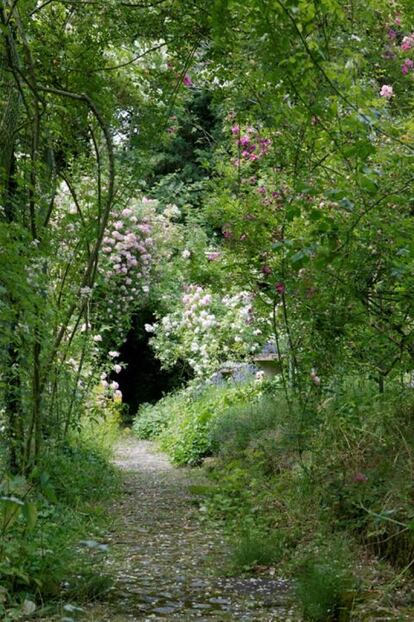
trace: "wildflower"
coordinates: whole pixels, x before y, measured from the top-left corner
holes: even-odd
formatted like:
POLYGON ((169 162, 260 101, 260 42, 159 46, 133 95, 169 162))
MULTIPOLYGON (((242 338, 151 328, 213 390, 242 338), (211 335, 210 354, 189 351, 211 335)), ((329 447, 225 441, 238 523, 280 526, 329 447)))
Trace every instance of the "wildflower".
POLYGON ((272 272, 272 270, 270 266, 265 264, 265 265, 262 266, 261 269, 262 274, 266 275, 270 275, 272 272))
POLYGON ((120 356, 120 353, 116 351, 109 351, 108 354, 108 356, 112 358, 116 358, 120 356))
POLYGON ((414 64, 413 60, 409 59, 406 59, 403 64, 401 70, 402 68, 402 71, 403 75, 407 75, 409 72, 409 71, 413 69, 414 65, 414 64))
POLYGON ((218 260, 221 256, 221 253, 217 251, 206 252, 206 256, 209 261, 214 261, 218 260))
POLYGON ((155 331, 155 326, 147 323, 147 324, 144 325, 144 328, 147 333, 154 333, 155 331))
POLYGON ((98 334, 93 337, 93 341, 97 343, 100 342, 102 342, 103 339, 101 335, 98 334))
POLYGON ((240 133, 240 126, 236 124, 237 125, 232 126, 231 131, 233 135, 236 135, 240 133))
POLYGON ((117 364, 113 366, 113 371, 118 374, 122 371, 122 369, 121 365, 117 364))
POLYGON ((393 97, 394 93, 393 91, 393 87, 389 85, 383 85, 380 91, 380 96, 388 99, 392 97, 393 97))
POLYGON ((185 248, 181 255, 183 259, 187 259, 191 257, 191 251, 185 248))
POLYGON ((184 86, 189 87, 191 87, 193 84, 191 77, 190 78, 189 74, 185 74, 184 79, 183 77, 183 82, 184 86))
POLYGON ((232 232, 230 226, 231 225, 225 224, 222 228, 223 236, 226 238, 231 238, 232 236, 232 232))
POLYGON ((285 284, 282 282, 277 282, 275 286, 276 292, 281 295, 282 295, 285 293, 286 289, 285 284))
POLYGON ((414 34, 410 34, 409 36, 405 36, 402 41, 401 48, 402 51, 408 51, 414 47, 414 34))

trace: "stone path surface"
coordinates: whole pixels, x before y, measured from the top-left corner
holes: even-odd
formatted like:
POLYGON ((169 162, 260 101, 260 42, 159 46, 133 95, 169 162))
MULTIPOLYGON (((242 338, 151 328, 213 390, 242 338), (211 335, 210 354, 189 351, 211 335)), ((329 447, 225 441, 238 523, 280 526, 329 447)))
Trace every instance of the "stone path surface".
POLYGON ((290 598, 287 583, 267 576, 247 577, 226 577, 223 568, 226 556, 226 544, 222 534, 201 521, 199 511, 190 490, 191 486, 202 482, 202 474, 195 470, 173 468, 163 454, 158 453, 151 443, 128 438, 118 448, 116 462, 124 475, 124 494, 115 508, 115 527, 108 540, 110 552, 105 570, 115 577, 114 585, 103 600, 87 609, 86 619, 95 622, 128 622, 134 620, 227 621, 231 620, 267 622, 276 621, 299 621, 290 607, 290 598))

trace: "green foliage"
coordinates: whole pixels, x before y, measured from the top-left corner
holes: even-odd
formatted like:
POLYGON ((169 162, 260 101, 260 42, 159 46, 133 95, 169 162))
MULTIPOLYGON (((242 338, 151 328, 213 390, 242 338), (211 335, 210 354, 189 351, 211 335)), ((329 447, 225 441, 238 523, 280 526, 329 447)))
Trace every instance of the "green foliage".
POLYGON ((142 404, 134 421, 133 426, 134 433, 141 439, 150 440, 157 438, 169 424, 170 419, 173 415, 174 411, 174 407, 180 400, 175 396, 168 395, 160 400, 155 404, 142 404))
MULTIPOLYGON (((271 336, 281 360, 278 381, 284 393, 262 397, 260 385, 186 390, 140 410, 134 428, 142 438, 156 438, 177 464, 197 464, 213 451, 217 456, 219 485, 206 502, 211 511, 234 527, 241 511, 243 529, 257 522, 261 535, 277 531, 289 555, 313 533, 345 530, 397 565, 409 568, 414 555, 412 499, 413 399, 407 385, 414 366, 414 234, 412 185, 413 23, 412 0, 351 2, 322 1, 216 0, 208 12, 204 2, 39 2, 20 0, 1 7, 0 80, 0 474, 12 471, 2 486, 0 509, 5 541, 1 566, 9 592, 27 589, 47 593, 44 576, 60 574, 32 552, 59 537, 58 521, 75 523, 88 495, 73 466, 78 460, 96 492, 101 485, 96 473, 106 465, 98 456, 90 462, 73 441, 85 411, 97 416, 107 396, 93 391, 99 380, 117 390, 113 375, 123 370, 115 352, 135 310, 149 304, 160 327, 157 354, 165 365, 177 361, 206 379, 227 358, 248 357, 271 336), (138 206, 148 235, 137 289, 125 271, 125 240, 115 219, 130 205, 138 206), (182 305, 183 291, 191 285, 217 302, 209 303, 182 305), (247 297, 245 309, 230 308, 237 296, 247 297), (117 266, 111 287, 107 282, 110 265, 117 266), (116 248, 116 263, 104 258, 116 248), (43 524, 47 533, 42 540, 36 535, 43 524), (149 205, 142 192, 158 198, 149 205)), ((328 581, 324 592, 325 561, 311 561, 305 579, 319 595, 322 617, 334 606, 336 587, 328 581)), ((246 541, 243 556, 259 556, 260 542, 246 541)), ((83 426, 83 447, 93 447, 94 428, 83 426)), ((320 615, 309 605, 306 616, 320 615)))
POLYGON ((139 411, 134 423, 134 431, 142 438, 158 438, 161 448, 167 452, 175 463, 181 465, 187 464, 192 465, 199 464, 204 456, 210 455, 212 448, 211 428, 214 420, 224 413, 230 406, 247 401, 255 401, 260 393, 260 388, 255 384, 237 385, 230 383, 223 386, 206 385, 200 388, 187 389, 163 398, 156 406, 146 405, 139 411))
POLYGON ((262 566, 269 567, 279 562, 283 555, 283 550, 284 542, 278 537, 277 533, 268 534, 252 526, 249 530, 244 531, 238 535, 238 537, 233 546, 232 557, 232 570, 239 573, 254 569, 255 567, 262 566))
POLYGON ((355 595, 355 580, 350 571, 349 560, 343 560, 343 553, 338 545, 328 547, 321 547, 318 552, 310 555, 302 561, 296 576, 296 594, 302 607, 304 620, 311 622, 345 622, 349 621, 355 595))
POLYGON ((211 432, 213 451, 217 454, 235 458, 243 451, 247 449, 252 442, 256 443, 261 435, 267 431, 275 429, 276 425, 285 419, 287 408, 284 400, 273 395, 268 395, 253 403, 243 403, 237 406, 233 405, 221 416, 214 421, 211 432))
MULTIPOLYGON (((34 603, 38 609, 44 601, 76 599, 78 603, 95 598, 107 590, 111 583, 110 577, 101 573, 100 566, 107 547, 99 542, 107 524, 107 518, 104 504, 117 493, 119 482, 118 475, 108 461, 108 442, 100 445, 97 439, 105 436, 101 428, 92 443, 89 431, 85 438, 74 439, 58 449, 48 453, 28 478, 18 477, 5 479, 2 484, 3 497, 0 501, 1 539, 0 580, 3 590, 0 611, 5 620, 14 619, 26 601, 34 603)), ((110 438, 114 439, 113 424, 109 422, 108 431, 110 438)), ((105 428, 105 421, 101 418, 100 427, 105 428)))
POLYGON ((349 620, 351 611, 362 604, 359 585, 370 585, 361 545, 406 572, 412 562, 414 552, 412 523, 413 465, 412 421, 414 402, 412 390, 395 383, 380 395, 376 383, 345 376, 311 404, 290 404, 278 394, 264 394, 253 405, 241 402, 216 417, 211 428, 212 446, 217 457, 208 468, 212 486, 204 491, 203 505, 209 516, 224 523, 233 547, 233 570, 238 571, 276 565, 293 576, 305 619, 312 621, 349 620))

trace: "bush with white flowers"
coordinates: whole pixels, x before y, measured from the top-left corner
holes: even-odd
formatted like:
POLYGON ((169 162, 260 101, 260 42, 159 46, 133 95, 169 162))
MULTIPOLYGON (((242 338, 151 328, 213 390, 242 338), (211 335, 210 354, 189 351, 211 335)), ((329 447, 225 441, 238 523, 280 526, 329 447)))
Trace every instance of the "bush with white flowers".
POLYGON ((187 361, 197 378, 207 378, 226 360, 242 360, 260 350, 261 330, 258 325, 259 321, 253 314, 252 296, 245 291, 223 297, 198 285, 192 284, 186 286, 182 296, 180 305, 176 311, 163 317, 155 324, 145 326, 146 330, 153 335, 150 342, 160 360, 165 368, 171 367, 179 361, 187 361))

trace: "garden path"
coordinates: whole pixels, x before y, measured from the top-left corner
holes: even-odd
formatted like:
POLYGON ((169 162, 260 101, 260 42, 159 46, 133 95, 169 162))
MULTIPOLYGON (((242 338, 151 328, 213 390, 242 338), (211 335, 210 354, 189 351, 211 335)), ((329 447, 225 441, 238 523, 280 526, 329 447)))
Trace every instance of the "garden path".
POLYGON ((172 467, 165 456, 157 452, 153 444, 127 437, 120 445, 116 455, 116 464, 123 472, 124 490, 121 499, 113 509, 115 516, 114 529, 109 538, 110 552, 107 569, 115 578, 114 586, 103 601, 90 607, 86 619, 96 622, 124 622, 135 620, 225 621, 229 620, 266 622, 298 620, 290 606, 290 599, 286 582, 267 575, 237 578, 225 576, 223 569, 227 553, 223 534, 204 522, 191 493, 191 486, 203 483, 203 474, 197 469, 179 469, 172 467))

